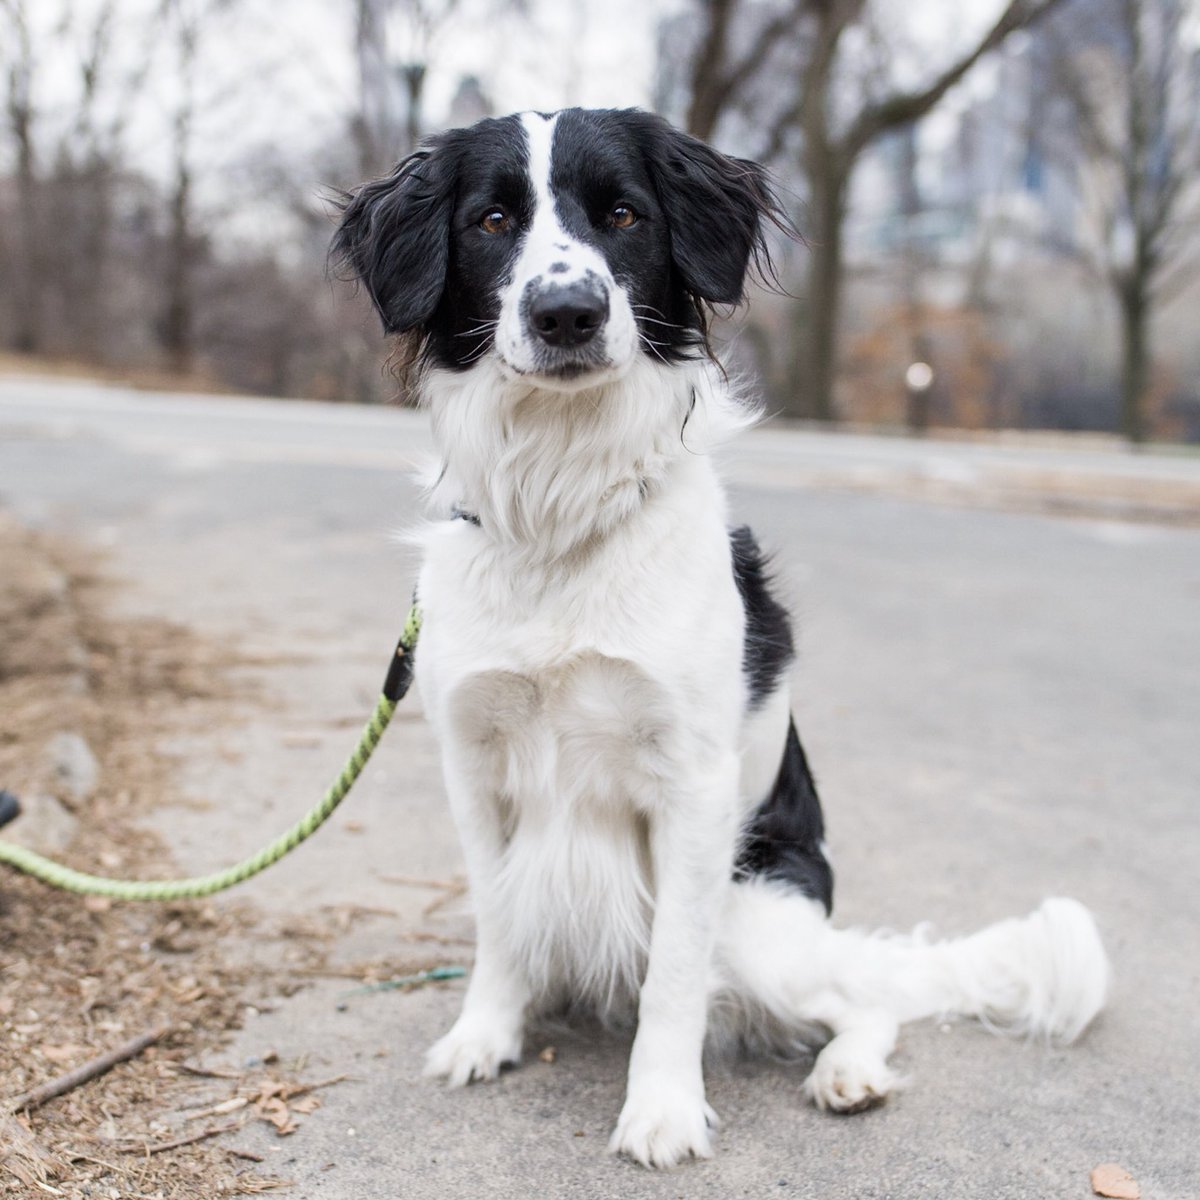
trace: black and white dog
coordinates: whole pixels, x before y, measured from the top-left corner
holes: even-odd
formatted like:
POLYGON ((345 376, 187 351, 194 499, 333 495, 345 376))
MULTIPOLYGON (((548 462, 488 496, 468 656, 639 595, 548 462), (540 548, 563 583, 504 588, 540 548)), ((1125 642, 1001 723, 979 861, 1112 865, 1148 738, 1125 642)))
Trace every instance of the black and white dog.
POLYGON ((741 302, 749 266, 765 262, 764 224, 783 220, 762 168, 718 153, 643 111, 567 111, 490 120, 435 136, 388 175, 347 195, 333 251, 365 285, 389 333, 402 336, 444 460, 432 499, 444 518, 427 527, 418 589, 424 620, 417 670, 425 706, 442 743, 446 785, 468 867, 479 933, 476 960, 459 1021, 428 1053, 428 1072, 459 1086, 519 1061, 529 1013, 566 1005, 637 1017, 626 1099, 610 1146, 654 1167, 708 1155, 715 1116, 706 1101, 701 1060, 706 1036, 788 1043, 814 1021, 831 1032, 805 1085, 818 1106, 847 1112, 884 1099, 898 1083, 888 1065, 900 1022, 951 1011, 1069 1042, 1103 1005, 1108 965, 1090 914, 1065 898, 949 943, 836 930, 827 921, 833 891, 819 802, 788 706, 791 634, 748 529, 731 530, 724 492, 706 450, 755 418, 706 351, 709 306, 741 302))

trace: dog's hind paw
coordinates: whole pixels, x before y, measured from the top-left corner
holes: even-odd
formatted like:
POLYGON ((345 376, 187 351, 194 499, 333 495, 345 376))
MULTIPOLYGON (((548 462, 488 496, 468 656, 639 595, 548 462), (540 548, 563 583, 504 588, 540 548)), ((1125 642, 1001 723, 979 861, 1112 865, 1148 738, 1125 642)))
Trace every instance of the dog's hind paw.
POLYGON ((710 1130, 718 1125, 718 1118, 701 1093, 697 1096, 683 1086, 661 1085, 640 1087, 627 1098, 609 1145, 611 1151, 653 1168, 669 1168, 690 1157, 707 1159, 713 1157, 710 1130))
POLYGON ((520 1064, 522 1041, 520 1030, 515 1032, 505 1023, 476 1014, 468 1016, 464 1014, 446 1035, 434 1044, 427 1053, 423 1073, 428 1077, 445 1078, 451 1087, 460 1087, 474 1081, 495 1079, 503 1066, 520 1064))
POLYGON ((812 1071, 804 1085, 804 1090, 819 1109, 848 1114, 862 1111, 883 1103, 900 1084, 900 1079, 878 1055, 864 1051, 850 1043, 840 1045, 836 1037, 818 1054, 812 1071))

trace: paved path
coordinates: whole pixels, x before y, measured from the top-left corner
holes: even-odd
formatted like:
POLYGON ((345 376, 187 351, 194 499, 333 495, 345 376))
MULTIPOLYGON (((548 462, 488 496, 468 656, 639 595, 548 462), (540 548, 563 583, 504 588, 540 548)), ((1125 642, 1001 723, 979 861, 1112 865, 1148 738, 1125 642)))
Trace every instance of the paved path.
MULTIPOLYGON (((730 461, 737 510, 777 552, 778 571, 802 626, 796 709, 828 811, 841 921, 903 928, 927 918, 949 933, 1032 907, 1047 893, 1074 894, 1096 909, 1117 968, 1111 1012, 1070 1052, 1007 1042, 968 1024, 907 1029, 898 1060, 914 1086, 882 1110, 846 1120, 820 1116, 802 1103, 796 1066, 733 1062, 710 1072, 710 1098, 724 1119, 716 1161, 655 1177, 609 1158, 602 1148, 621 1101, 623 1041, 587 1030, 537 1032, 530 1046, 556 1045, 555 1063, 534 1062, 493 1085, 453 1094, 418 1079, 421 1049, 452 1021, 461 986, 354 998, 339 1012, 345 981, 318 982, 250 1022, 229 1055, 308 1053, 313 1070, 354 1073, 290 1141, 260 1140, 274 1172, 297 1178, 296 1197, 820 1197, 1086 1198, 1091 1166, 1116 1159, 1140 1178, 1146 1200, 1180 1200, 1200 1194, 1195 1092, 1200 1073, 1200 886, 1196 864, 1200 778, 1200 531, 1147 522, 1156 513, 1178 524, 1200 482, 1196 459, 759 431, 743 440, 730 461), (987 510, 1074 489, 1085 496, 1084 511, 1137 515, 1137 523, 987 510)), ((173 746, 194 804, 158 818, 186 870, 205 870, 258 845, 307 804, 338 765, 372 701, 409 596, 413 559, 393 535, 416 517, 418 499, 404 472, 430 449, 420 416, 388 410, 143 394, 67 383, 0 379, 0 504, 25 521, 108 547, 129 611, 171 616, 238 647, 257 692, 236 727, 198 731, 173 746)), ((462 869, 417 702, 396 723, 343 818, 246 892, 269 912, 301 919, 331 904, 383 908, 396 915, 352 922, 337 949, 342 962, 468 960, 469 917, 452 906, 424 914, 439 892, 396 884, 395 877, 451 878, 462 869)))

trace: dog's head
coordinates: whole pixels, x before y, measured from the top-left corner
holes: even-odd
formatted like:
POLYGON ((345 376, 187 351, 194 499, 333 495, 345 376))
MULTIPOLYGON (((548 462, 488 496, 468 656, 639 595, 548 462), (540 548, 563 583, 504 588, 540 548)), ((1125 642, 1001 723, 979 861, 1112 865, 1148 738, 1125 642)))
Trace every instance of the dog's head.
POLYGON ((388 333, 407 336, 425 362, 460 372, 491 356, 506 374, 545 388, 569 391, 621 377, 640 353, 670 362, 706 351, 707 316, 712 305, 740 303, 751 263, 770 268, 763 237, 764 222, 786 223, 760 166, 720 154, 656 116, 635 110, 569 110, 550 115, 525 113, 443 133, 431 139, 382 179, 367 183, 345 197, 332 254, 365 284, 388 333))

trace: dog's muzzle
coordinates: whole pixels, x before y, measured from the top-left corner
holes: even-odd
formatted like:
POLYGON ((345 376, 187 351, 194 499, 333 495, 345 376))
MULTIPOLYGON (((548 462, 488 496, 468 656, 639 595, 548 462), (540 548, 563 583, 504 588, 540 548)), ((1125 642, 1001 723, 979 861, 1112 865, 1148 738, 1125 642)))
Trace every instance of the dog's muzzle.
POLYGON ((583 346, 593 340, 608 321, 609 303, 607 292, 597 281, 583 280, 563 285, 538 285, 537 281, 531 284, 526 313, 529 332, 534 339, 550 347, 569 350, 583 346))

